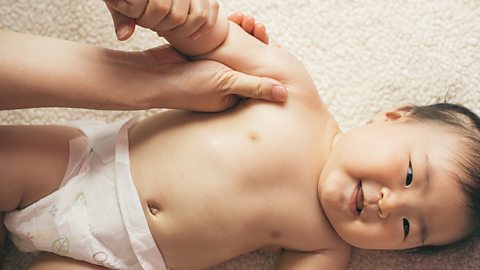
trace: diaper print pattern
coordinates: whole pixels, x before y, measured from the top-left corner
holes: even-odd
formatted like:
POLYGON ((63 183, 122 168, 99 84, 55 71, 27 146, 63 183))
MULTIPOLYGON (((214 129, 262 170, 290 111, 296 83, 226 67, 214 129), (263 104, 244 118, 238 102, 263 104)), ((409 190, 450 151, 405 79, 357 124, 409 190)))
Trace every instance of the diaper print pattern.
POLYGON ((59 255, 60 255, 64 256, 68 254, 69 248, 69 243, 68 238, 64 237, 60 238, 59 238, 54 241, 53 240, 52 248, 53 252, 59 255))
POLYGON ((87 206, 87 202, 85 196, 86 195, 82 192, 80 192, 79 194, 78 192, 75 202, 76 206, 77 205, 86 207, 87 206))
POLYGON ((114 265, 108 262, 109 259, 107 254, 104 252, 98 252, 92 255, 93 259, 96 263, 96 264, 104 266, 108 268, 116 269, 118 268, 114 265))
POLYGON ((32 245, 35 239, 35 236, 32 234, 34 233, 28 232, 27 231, 26 238, 32 245))
POLYGON ((49 212, 50 215, 54 218, 56 214, 58 211, 58 209, 55 204, 51 206, 48 212, 49 212))
MULTIPOLYGON (((86 193, 81 192, 79 193, 77 193, 75 197, 76 198, 74 204, 76 206, 84 208, 87 208, 87 200, 85 194, 86 193)), ((88 225, 88 229, 89 233, 93 235, 94 233, 94 227, 89 220, 88 225)), ((88 221, 88 218, 87 219, 88 221)))

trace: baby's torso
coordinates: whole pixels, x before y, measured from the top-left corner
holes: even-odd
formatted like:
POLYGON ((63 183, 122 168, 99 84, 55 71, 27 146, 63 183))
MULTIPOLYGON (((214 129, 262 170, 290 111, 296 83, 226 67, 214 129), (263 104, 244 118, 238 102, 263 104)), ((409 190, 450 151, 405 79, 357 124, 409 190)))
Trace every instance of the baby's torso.
POLYGON ((129 130, 131 170, 152 233, 168 265, 175 269, 203 268, 255 249, 273 246, 307 251, 329 248, 329 242, 338 241, 336 234, 332 231, 319 204, 317 193, 317 182, 324 162, 328 155, 333 136, 338 132, 338 128, 324 106, 296 107, 249 101, 232 110, 221 114, 205 114, 175 111, 165 112, 140 122, 129 130))

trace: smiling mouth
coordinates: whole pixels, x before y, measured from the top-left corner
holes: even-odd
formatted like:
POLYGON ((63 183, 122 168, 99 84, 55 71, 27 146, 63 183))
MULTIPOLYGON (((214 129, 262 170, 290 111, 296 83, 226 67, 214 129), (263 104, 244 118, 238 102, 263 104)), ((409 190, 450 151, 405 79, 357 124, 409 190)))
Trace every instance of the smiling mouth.
POLYGON ((363 195, 362 182, 360 181, 357 187, 356 198, 356 209, 358 216, 361 213, 364 207, 364 199, 363 195))

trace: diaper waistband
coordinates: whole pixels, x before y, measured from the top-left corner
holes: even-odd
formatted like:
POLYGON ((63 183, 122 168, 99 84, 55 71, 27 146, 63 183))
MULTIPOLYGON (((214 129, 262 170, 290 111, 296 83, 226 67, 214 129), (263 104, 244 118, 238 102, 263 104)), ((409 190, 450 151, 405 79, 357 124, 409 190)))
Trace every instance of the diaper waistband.
POLYGON ((131 176, 129 154, 128 130, 134 123, 138 121, 139 117, 134 117, 124 124, 117 135, 115 147, 115 157, 116 185, 118 194, 120 199, 119 203, 123 220, 128 233, 131 245, 139 261, 144 269, 167 270, 167 267, 151 233, 139 198, 131 176))

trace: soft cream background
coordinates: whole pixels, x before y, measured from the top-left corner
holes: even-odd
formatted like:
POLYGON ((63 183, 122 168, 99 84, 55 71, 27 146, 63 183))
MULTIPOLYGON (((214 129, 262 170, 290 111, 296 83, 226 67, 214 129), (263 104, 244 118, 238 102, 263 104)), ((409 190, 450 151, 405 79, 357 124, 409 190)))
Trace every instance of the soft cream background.
MULTIPOLYGON (((345 0, 299 1, 259 0, 224 1, 221 8, 227 13, 239 10, 249 13, 267 25, 273 43, 280 44, 290 50, 306 65, 317 85, 319 92, 343 128, 348 129, 366 122, 372 114, 380 109, 406 103, 425 104, 442 100, 446 97, 448 101, 462 103, 480 114, 480 0, 410 0, 406 1, 390 0, 345 0)), ((36 34, 124 50, 140 50, 164 43, 156 35, 146 31, 138 31, 133 39, 123 43, 116 41, 109 13, 101 0, 0 0, 0 28, 20 32, 36 34)), ((480 240, 476 239, 454 249, 432 255, 401 254, 394 252, 362 251, 355 250, 349 269, 478 269, 480 265, 480 240)), ((0 111, 0 124, 42 124, 82 118, 97 118, 111 120, 131 114, 131 112, 106 112, 75 109, 49 109, 0 111)), ((229 262, 214 269, 272 269, 277 256, 258 253, 252 253, 229 262)), ((10 263, 6 269, 22 269, 17 266, 30 259, 20 256, 10 247, 7 259, 10 263)))

